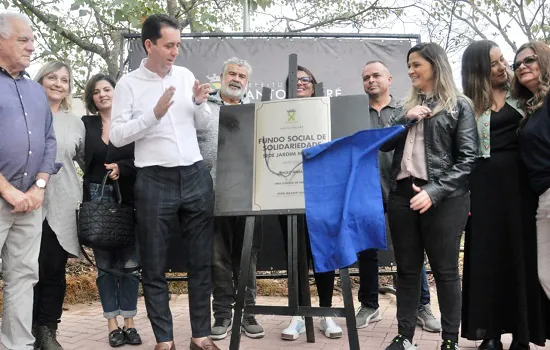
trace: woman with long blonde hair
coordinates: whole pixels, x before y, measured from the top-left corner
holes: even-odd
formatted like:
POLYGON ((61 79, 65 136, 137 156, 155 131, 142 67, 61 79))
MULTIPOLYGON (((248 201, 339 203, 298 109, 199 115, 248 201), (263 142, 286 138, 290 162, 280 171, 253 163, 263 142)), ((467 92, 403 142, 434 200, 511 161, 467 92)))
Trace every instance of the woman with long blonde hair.
POLYGON ((43 86, 49 101, 53 116, 53 122, 57 143, 57 151, 56 162, 63 163, 63 168, 56 174, 51 176, 46 188, 42 211, 44 217, 39 260, 39 280, 34 289, 33 322, 33 332, 36 339, 35 348, 47 350, 57 350, 62 349, 56 338, 57 325, 61 320, 62 308, 66 290, 65 267, 68 258, 80 256, 75 215, 77 202, 82 200, 82 189, 75 165, 75 160, 82 169, 84 162, 85 129, 81 119, 71 112, 71 93, 73 86, 72 71, 69 65, 59 61, 51 61, 43 66, 34 79, 43 86))
POLYGON ((390 123, 408 126, 408 132, 384 146, 382 150, 394 150, 390 188, 387 212, 397 267, 397 308, 398 334, 386 349, 393 350, 414 349, 413 340, 417 318, 417 309, 420 291, 421 271, 426 251, 436 283, 442 322, 442 349, 458 349, 458 336, 460 324, 461 295, 458 262, 460 238, 466 223, 470 206, 468 177, 473 168, 477 154, 477 136, 474 112, 470 101, 457 90, 445 51, 436 43, 422 43, 411 48, 406 56, 412 85, 411 92, 403 107, 390 118, 390 123))

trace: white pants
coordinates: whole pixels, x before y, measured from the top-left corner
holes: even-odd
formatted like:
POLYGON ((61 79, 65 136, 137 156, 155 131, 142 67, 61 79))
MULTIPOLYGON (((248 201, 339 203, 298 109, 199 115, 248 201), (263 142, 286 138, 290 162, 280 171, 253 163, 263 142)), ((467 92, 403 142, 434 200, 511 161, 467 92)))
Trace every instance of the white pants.
POLYGON ((540 282, 548 298, 550 298, 550 189, 549 189, 539 197, 539 201, 536 218, 537 220, 537 235, 538 273, 540 282))
POLYGON ((33 288, 38 281, 39 276, 38 259, 40 249, 42 226, 42 215, 41 210, 36 210, 29 213, 11 213, 12 206, 0 197, 0 245, 2 264, 2 271, 4 283, 3 296, 3 311, 1 329, 1 343, 7 350, 32 350, 35 338, 31 335, 33 312, 33 288))

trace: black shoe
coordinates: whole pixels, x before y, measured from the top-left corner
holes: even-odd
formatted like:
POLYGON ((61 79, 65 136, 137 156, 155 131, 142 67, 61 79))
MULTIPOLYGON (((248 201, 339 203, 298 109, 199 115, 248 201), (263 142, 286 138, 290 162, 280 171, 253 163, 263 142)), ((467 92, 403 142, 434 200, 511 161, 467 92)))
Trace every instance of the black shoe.
POLYGON ((418 350, 417 346, 412 344, 408 339, 401 335, 397 335, 392 341, 385 349, 386 350, 418 350))
POLYGON ((443 341, 440 348, 442 350, 459 350, 458 342, 457 342, 450 340, 443 340, 443 341))
POLYGON ((478 348, 478 350, 501 350, 503 349, 503 345, 500 339, 494 338, 490 339, 484 339, 478 348))
POLYGON ((57 331, 54 327, 49 327, 46 325, 38 325, 35 329, 35 336, 36 338, 34 346, 35 349, 46 350, 63 350, 63 348, 56 339, 57 331))
POLYGON ((33 346, 34 349, 39 349, 41 341, 42 340, 38 338, 38 326, 37 324, 33 324, 32 326, 31 333, 35 339, 33 346))
POLYGON ((135 328, 128 328, 124 327, 123 330, 125 336, 126 342, 126 344, 135 345, 139 345, 143 343, 139 334, 135 328))
POLYGON ((509 349, 512 350, 529 350, 530 348, 529 344, 522 344, 517 341, 513 338, 512 342, 509 349))
POLYGON ((119 328, 116 329, 109 333, 109 338, 108 336, 109 341, 109 345, 112 347, 117 347, 126 344, 126 339, 123 331, 119 328))

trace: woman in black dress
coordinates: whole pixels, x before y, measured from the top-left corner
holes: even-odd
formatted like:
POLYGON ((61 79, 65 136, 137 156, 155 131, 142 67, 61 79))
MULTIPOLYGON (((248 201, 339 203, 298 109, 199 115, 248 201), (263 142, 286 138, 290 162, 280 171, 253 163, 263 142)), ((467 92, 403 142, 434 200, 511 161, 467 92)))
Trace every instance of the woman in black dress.
MULTIPOLYGON (((112 180, 117 180, 119 185, 123 204, 134 205, 133 191, 135 180, 134 153, 134 143, 120 148, 114 147, 109 141, 109 135, 112 101, 114 92, 115 82, 111 77, 101 74, 97 74, 88 81, 85 91, 85 98, 86 108, 93 114, 82 117, 86 130, 84 181, 84 200, 95 201, 103 200, 112 202, 116 200, 114 188, 112 180), (107 172, 111 171, 107 184, 101 198, 101 184, 107 172)), ((97 280, 97 285, 104 313, 104 317, 108 320, 109 342, 113 348, 125 344, 138 345, 142 342, 134 324, 134 317, 137 311, 137 303, 139 280, 138 272, 114 274, 100 269, 117 270, 122 269, 137 269, 139 259, 137 245, 115 251, 106 251, 94 249, 94 257, 99 268, 97 280), (120 328, 117 322, 117 316, 121 316, 124 320, 124 327, 120 328)))
POLYGON ((537 258, 535 213, 537 206, 537 196, 529 187, 524 166, 520 161, 517 132, 523 113, 516 100, 512 99, 509 92, 511 73, 499 47, 493 41, 483 40, 472 43, 465 51, 462 60, 462 80, 464 93, 473 100, 477 121, 480 149, 476 168, 470 176, 471 206, 471 223, 465 237, 465 254, 463 279, 462 336, 471 340, 483 340, 478 349, 502 349, 501 334, 512 333, 513 341, 510 349, 527 349, 530 342, 543 346, 546 338, 543 328, 541 290, 536 271, 537 258))

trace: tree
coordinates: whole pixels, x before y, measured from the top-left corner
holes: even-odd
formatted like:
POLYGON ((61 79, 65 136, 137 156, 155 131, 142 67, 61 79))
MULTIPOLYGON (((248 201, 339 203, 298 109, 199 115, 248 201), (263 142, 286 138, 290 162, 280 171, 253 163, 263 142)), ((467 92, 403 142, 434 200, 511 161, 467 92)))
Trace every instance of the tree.
POLYGON ((375 32, 388 29, 395 18, 402 15, 406 9, 413 8, 415 4, 402 4, 404 1, 390 0, 383 1, 377 0, 372 1, 352 0, 342 0, 338 1, 316 0, 299 1, 295 0, 274 0, 270 8, 283 8, 284 11, 278 12, 273 11, 267 12, 258 11, 256 15, 263 17, 266 23, 256 28, 260 31, 301 32, 317 31, 318 32, 331 31, 343 28, 345 32, 349 32, 350 28, 357 32, 375 32))
POLYGON ((462 48, 474 39, 492 39, 500 37, 514 53, 523 42, 534 40, 550 42, 550 25, 548 21, 550 16, 550 2, 543 0, 436 0, 415 3, 417 7, 423 14, 424 23, 429 38, 439 42, 450 48, 462 48))
MULTIPOLYGON (((73 67, 77 91, 82 91, 90 75, 98 71, 105 71, 115 77, 120 75, 122 48, 122 33, 137 33, 144 18, 152 13, 165 12, 177 18, 186 32, 209 32, 240 31, 242 18, 242 0, 72 0, 0 0, 5 7, 15 8, 28 15, 33 22, 37 36, 38 51, 36 59, 40 61, 54 58, 66 61, 73 67)), ((380 0, 343 0, 339 1, 315 0, 247 0, 254 18, 260 19, 251 30, 258 31, 285 31, 296 32, 329 30, 352 25, 356 31, 364 31, 376 26, 383 27, 385 20, 391 16, 398 16, 406 7, 399 7, 396 1, 382 6, 380 0), (279 15, 268 9, 284 9, 285 15, 279 15)))
POLYGON ((119 70, 122 51, 121 42, 123 33, 137 33, 143 19, 153 13, 166 12, 179 19, 183 27, 194 32, 218 30, 221 23, 227 26, 236 28, 237 20, 227 15, 238 6, 238 0, 220 0, 216 2, 205 0, 167 0, 163 1, 139 0, 71 0, 70 2, 61 0, 40 1, 26 0, 0 0, 6 8, 15 8, 28 15, 34 23, 34 28, 37 33, 37 41, 38 51, 35 60, 59 59, 68 62, 73 68, 77 90, 81 91, 90 75, 98 71, 105 71, 115 77, 119 76, 119 70), (217 16, 210 15, 218 5, 228 10, 217 16))

